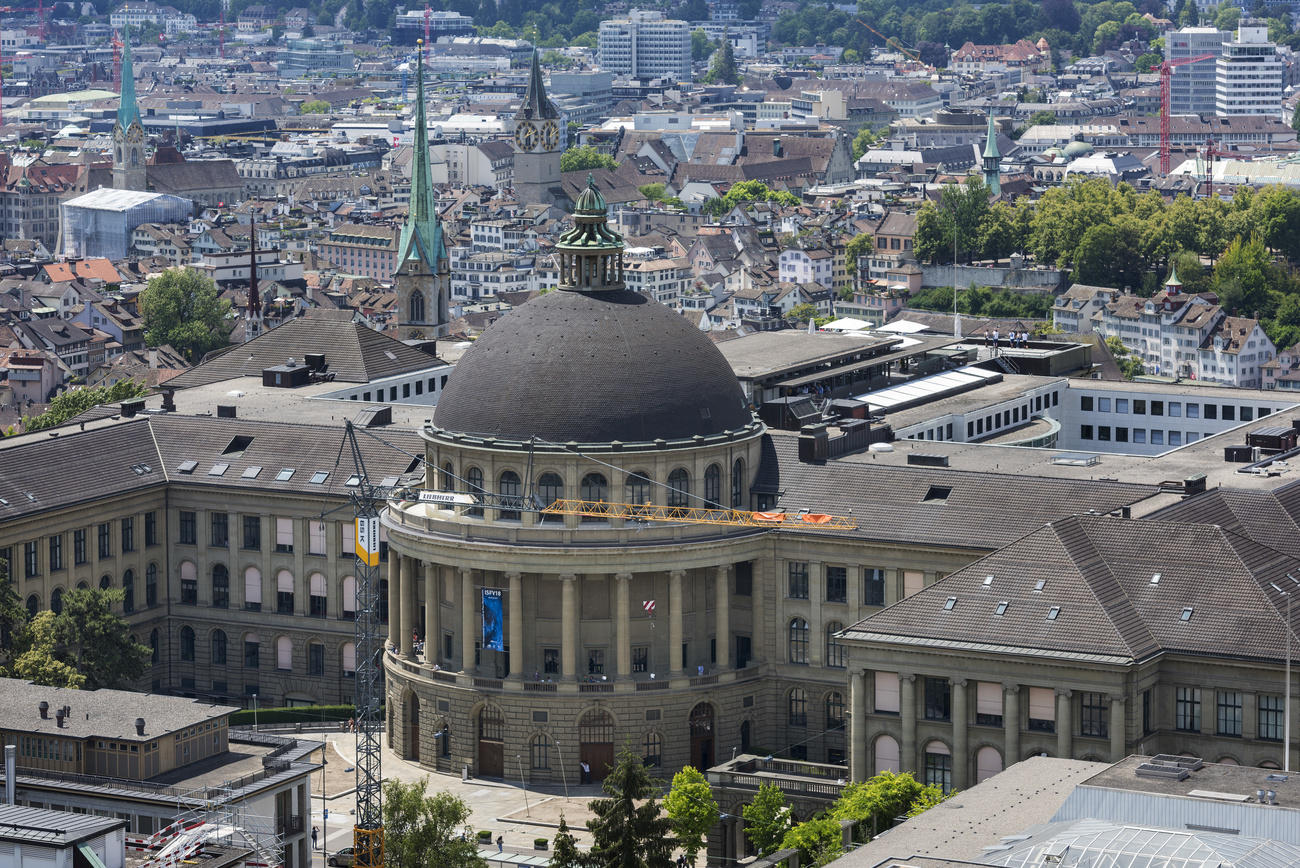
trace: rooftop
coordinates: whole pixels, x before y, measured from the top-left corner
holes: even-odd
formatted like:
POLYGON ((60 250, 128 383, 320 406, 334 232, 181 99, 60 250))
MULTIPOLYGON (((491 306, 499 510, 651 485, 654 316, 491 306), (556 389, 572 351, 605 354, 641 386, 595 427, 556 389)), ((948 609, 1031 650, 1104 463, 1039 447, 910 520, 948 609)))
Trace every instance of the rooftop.
POLYGON ((128 820, 101 817, 91 814, 82 814, 5 804, 0 806, 0 841, 61 847, 72 846, 128 825, 128 820))
POLYGON ((78 690, 37 685, 18 679, 0 679, 0 691, 6 700, 0 706, 0 729, 15 732, 52 734, 74 738, 100 737, 134 741, 145 741, 229 714, 240 709, 236 707, 215 705, 191 699, 110 689, 78 690), (56 710, 69 705, 72 711, 60 728, 56 710), (135 722, 138 717, 145 720, 145 735, 137 735, 135 722), (48 702, 47 718, 42 717, 38 707, 41 702, 48 702))

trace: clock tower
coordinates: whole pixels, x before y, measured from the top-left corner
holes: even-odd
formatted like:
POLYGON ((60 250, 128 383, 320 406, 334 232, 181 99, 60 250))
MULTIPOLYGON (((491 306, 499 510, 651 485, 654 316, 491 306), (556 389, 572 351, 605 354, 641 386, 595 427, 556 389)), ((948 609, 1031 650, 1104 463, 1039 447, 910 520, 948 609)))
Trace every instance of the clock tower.
POLYGON ((130 45, 129 30, 124 30, 124 40, 121 70, 121 83, 119 107, 112 133, 113 157, 112 172, 113 188, 118 189, 140 191, 146 190, 145 136, 135 94, 133 67, 130 45))
POLYGON ((513 186, 517 197, 522 204, 566 205, 566 198, 561 184, 560 159, 563 150, 565 129, 560 114, 545 93, 538 53, 535 51, 532 58, 530 77, 522 105, 515 117, 513 186))

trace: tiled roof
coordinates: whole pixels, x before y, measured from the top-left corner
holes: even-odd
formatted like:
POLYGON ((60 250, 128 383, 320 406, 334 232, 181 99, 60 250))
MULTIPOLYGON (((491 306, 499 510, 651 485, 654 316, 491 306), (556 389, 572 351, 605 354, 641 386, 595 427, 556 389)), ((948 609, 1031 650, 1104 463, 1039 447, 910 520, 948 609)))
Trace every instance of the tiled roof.
POLYGON ((1300 567, 1300 560, 1213 525, 1125 519, 1096 515, 1075 515, 1051 523, 854 626, 848 631, 890 643, 893 636, 909 644, 973 643, 1030 653, 1117 655, 1136 662, 1166 651, 1194 654, 1221 654, 1226 647, 1238 654, 1269 659, 1284 642, 1283 598, 1268 585, 1300 567))

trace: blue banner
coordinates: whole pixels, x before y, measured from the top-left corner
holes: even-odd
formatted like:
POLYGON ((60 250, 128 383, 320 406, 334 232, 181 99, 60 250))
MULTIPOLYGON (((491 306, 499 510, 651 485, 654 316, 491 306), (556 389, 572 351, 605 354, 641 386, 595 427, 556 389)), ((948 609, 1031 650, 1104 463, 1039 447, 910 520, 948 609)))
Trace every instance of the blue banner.
POLYGON ((481 609, 482 617, 482 649, 487 650, 504 651, 502 589, 483 588, 481 609))

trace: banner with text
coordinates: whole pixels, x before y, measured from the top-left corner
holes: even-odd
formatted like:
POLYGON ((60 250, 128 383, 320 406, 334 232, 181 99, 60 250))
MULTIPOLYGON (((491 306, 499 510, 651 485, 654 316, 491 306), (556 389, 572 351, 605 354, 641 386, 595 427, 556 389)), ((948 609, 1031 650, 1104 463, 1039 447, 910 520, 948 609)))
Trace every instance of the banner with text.
POLYGON ((484 588, 482 592, 482 649, 487 650, 504 651, 502 589, 484 588))

